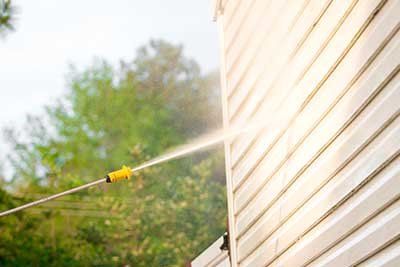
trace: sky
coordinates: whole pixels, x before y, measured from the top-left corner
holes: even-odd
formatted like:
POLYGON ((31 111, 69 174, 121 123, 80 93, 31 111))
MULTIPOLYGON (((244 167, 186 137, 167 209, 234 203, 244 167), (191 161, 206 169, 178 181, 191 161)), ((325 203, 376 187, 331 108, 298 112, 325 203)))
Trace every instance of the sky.
MULTIPOLYGON (((79 70, 90 64, 95 57, 103 58, 116 65, 121 59, 130 60, 134 58, 136 49, 153 38, 161 38, 176 44, 183 44, 186 55, 192 57, 198 61, 205 72, 218 69, 218 35, 216 23, 212 21, 211 0, 116 0, 112 1, 98 0, 87 0, 83 1, 73 0, 16 0, 19 11, 16 31, 0 42, 0 128, 8 126, 21 126, 27 114, 40 114, 44 105, 50 104, 62 96, 66 89, 65 80, 69 64, 74 64, 79 70)), ((0 140, 0 163, 4 161, 8 149, 3 140, 0 140)))

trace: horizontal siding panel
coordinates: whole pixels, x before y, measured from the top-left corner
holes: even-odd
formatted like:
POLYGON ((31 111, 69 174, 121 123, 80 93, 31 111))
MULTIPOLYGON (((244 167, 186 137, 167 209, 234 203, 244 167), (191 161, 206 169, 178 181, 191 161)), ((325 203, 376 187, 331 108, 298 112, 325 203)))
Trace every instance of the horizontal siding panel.
MULTIPOLYGON (((246 33, 246 28, 245 30, 246 23, 251 22, 250 15, 246 19, 236 33, 233 41, 227 49, 226 52, 227 57, 226 62, 227 74, 228 78, 238 67, 241 68, 241 66, 236 64, 238 57, 246 58, 246 55, 240 54, 233 54, 233 49, 235 45, 242 45, 248 41, 250 42, 242 53, 246 54, 248 51, 245 50, 253 49, 250 44, 252 43, 256 43, 260 44, 265 36, 265 33, 252 35, 250 31, 246 33), (249 34, 250 39, 240 39, 243 38, 245 34, 249 34)), ((251 16, 255 15, 253 19, 259 18, 257 27, 261 27, 266 31, 271 29, 271 24, 275 23, 278 17, 279 12, 282 12, 285 4, 288 0, 279 1, 277 0, 263 0, 264 3, 260 2, 256 0, 257 1, 251 1, 253 4, 248 12, 251 16), (257 11, 257 3, 262 4, 257 11)), ((235 85, 237 83, 232 81, 231 85, 235 85)), ((234 88, 235 86, 231 87, 234 88)))
MULTIPOLYGON (((288 186, 290 179, 294 179, 298 176, 305 171, 304 167, 295 169, 292 168, 290 172, 286 167, 276 174, 268 184, 266 184, 260 193, 252 203, 246 209, 240 216, 249 218, 248 220, 252 220, 250 218, 257 218, 252 216, 252 212, 258 214, 266 210, 280 194, 280 192, 288 186), (287 180, 287 184, 282 184, 283 179, 287 180)), ((349 96, 367 97, 369 95, 363 95, 363 90, 359 90, 354 92, 359 94, 350 94, 349 96)), ((302 158, 303 155, 300 150, 299 154, 296 152, 294 160, 300 161, 305 159, 302 158)), ((320 131, 329 130, 330 124, 326 124, 325 123, 326 127, 321 127, 320 131)), ((341 107, 346 108, 346 105, 339 105, 338 109, 341 107)), ((308 148, 307 143, 303 148, 306 149, 308 148)), ((374 87, 376 92, 380 90, 374 87)), ((337 145, 338 141, 332 145, 337 145)), ((332 124, 336 123, 333 119, 332 124)), ((349 103, 348 101, 343 103, 349 103)), ((289 161, 289 165, 291 161, 289 161)))
MULTIPOLYGON (((382 112, 375 112, 364 118, 354 131, 345 132, 342 138, 337 141, 331 148, 332 152, 328 150, 292 185, 280 200, 270 207, 266 213, 261 218, 258 223, 253 226, 251 231, 242 238, 244 240, 250 240, 255 244, 257 239, 263 240, 263 236, 267 235, 271 231, 285 218, 284 214, 290 215, 291 211, 296 209, 295 207, 289 208, 294 205, 301 205, 302 201, 306 200, 308 195, 313 193, 322 184, 336 174, 355 152, 356 154, 362 145, 368 142, 368 137, 373 135, 374 132, 379 131, 383 122, 389 114, 382 112), (379 119, 374 126, 367 124, 374 119, 379 119), (287 209, 281 210, 283 206, 287 209), (313 178, 318 176, 318 179, 313 178), (268 231, 263 230, 268 228, 268 231)), ((247 217, 238 218, 238 230, 239 236, 256 218, 253 213, 246 213, 247 217)), ((387 95, 385 99, 390 101, 384 101, 378 107, 374 107, 375 110, 387 104, 392 100, 392 109, 398 109, 398 105, 395 105, 396 101, 400 101, 400 96, 399 87, 396 87, 397 93, 397 98, 391 99, 393 94, 387 95)), ((286 185, 282 182, 278 186, 281 190, 286 185)), ((252 211, 259 215, 259 211, 252 211)))
MULTIPOLYGON (((232 112, 232 123, 236 123, 239 124, 249 118, 252 111, 251 107, 256 107, 264 97, 269 90, 268 84, 263 79, 263 83, 259 83, 262 77, 266 77, 272 82, 288 63, 293 56, 300 48, 325 11, 330 1, 312 0, 307 5, 296 23, 284 39, 275 50, 271 51, 272 57, 267 60, 262 56, 257 56, 257 59, 248 72, 249 74, 244 77, 243 81, 237 89, 243 91, 248 93, 241 101, 243 102, 247 100, 247 103, 241 105, 239 113, 232 112), (237 114, 237 117, 233 117, 237 114)), ((238 90, 233 90, 234 94, 238 90)), ((270 103, 275 103, 272 101, 267 101, 270 103)))
MULTIPOLYGON (((237 218, 237 228, 239 235, 253 223, 265 210, 267 208, 294 182, 295 178, 300 177, 300 181, 310 179, 313 177, 327 177, 335 172, 337 168, 346 163, 346 161, 364 145, 370 140, 368 139, 381 129, 386 121, 399 112, 400 94, 400 75, 398 75, 396 80, 367 107, 357 118, 321 155, 314 163, 301 173, 299 173, 300 168, 295 166, 298 161, 303 161, 300 152, 300 157, 290 165, 275 178, 276 184, 272 184, 277 188, 272 189, 278 194, 271 197, 269 190, 259 196, 259 198, 242 213, 237 218)), ((320 131, 328 130, 330 125, 334 125, 334 119, 332 124, 326 124, 326 127, 320 128, 320 131)), ((268 217, 268 213, 263 216, 265 222, 268 217)), ((302 193, 308 192, 306 188, 302 193)), ((310 140, 310 145, 312 145, 313 140, 310 140)), ((296 184, 301 184, 298 180, 296 184)), ((306 143, 305 150, 308 147, 306 143)))
MULTIPOLYGON (((315 29, 318 30, 312 32, 310 36, 302 46, 301 50, 290 64, 287 69, 274 86, 277 89, 271 93, 270 98, 273 104, 269 105, 272 109, 267 111, 265 110, 258 110, 258 104, 253 103, 248 105, 244 104, 245 107, 255 108, 257 108, 260 118, 263 114, 265 120, 271 119, 272 114, 282 114, 282 109, 286 109, 294 105, 293 101, 301 96, 295 95, 292 94, 300 89, 291 87, 295 85, 295 82, 300 76, 315 60, 320 54, 327 44, 334 33, 341 24, 340 19, 335 19, 336 24, 331 25, 324 20, 321 20, 321 24, 317 24, 315 29), (328 26, 334 27, 333 28, 332 32, 328 31, 323 27, 328 26)), ((265 144, 268 143, 267 137, 262 139, 265 143, 252 143, 255 137, 260 135, 250 134, 239 138, 232 144, 232 152, 233 156, 237 156, 233 160, 234 167, 236 170, 237 166, 234 161, 240 159, 245 155, 248 159, 249 144, 253 147, 260 148, 260 151, 269 151, 265 144)), ((245 110, 241 110, 240 114, 241 116, 245 115, 245 110)), ((258 101, 266 102, 262 96, 258 101)), ((239 162, 244 165, 251 166, 243 161, 239 162)), ((343 12, 349 11, 350 7, 348 9, 344 9, 343 12)), ((262 77, 269 77, 269 75, 265 75, 262 77)), ((332 14, 332 18, 336 17, 332 14)), ((331 10, 329 8, 327 12, 331 10)), ((272 127, 268 127, 270 130, 272 127)), ((336 8, 332 10, 337 10, 336 8)))
MULTIPOLYGON (((227 79, 228 95, 229 98, 236 93, 237 86, 242 77, 243 73, 244 65, 248 66, 249 62, 245 63, 245 60, 250 60, 249 55, 251 56, 250 51, 254 51, 254 47, 249 44, 244 51, 243 50, 244 55, 238 55, 234 57, 227 57, 226 61, 227 65, 227 76, 230 79, 227 79)), ((287 0, 282 1, 276 0, 271 0, 271 3, 264 14, 262 22, 265 25, 259 25, 258 27, 262 28, 266 31, 272 31, 271 26, 275 23, 278 18, 279 12, 283 12, 284 4, 287 0)), ((253 42, 262 42, 264 34, 253 35, 253 42)))
MULTIPOLYGON (((374 57, 380 50, 390 34, 386 30, 392 29, 388 26, 384 32, 379 27, 367 38, 363 38, 356 44, 363 47, 352 50, 343 62, 324 85, 317 93, 285 134, 260 163, 254 171, 238 190, 235 196, 235 201, 236 213, 239 213, 254 195, 268 182, 268 178, 280 168, 283 164, 299 145, 310 132, 320 123, 321 119, 325 117, 328 111, 333 112, 331 109, 339 100, 341 104, 336 108, 336 112, 342 113, 338 116, 343 117, 344 108, 351 105, 355 107, 359 106, 368 99, 393 70, 397 68, 400 61, 400 34, 397 35, 365 72, 361 76, 355 84, 351 84, 361 72, 371 61, 370 59, 374 57), (347 90, 350 90, 349 94, 343 97, 347 90), (358 99, 362 102, 355 102, 352 98, 358 99), (360 95, 364 95, 364 100, 360 99, 360 95)), ((397 14, 393 12, 387 18, 392 18, 397 14)), ((398 6, 398 12, 400 12, 400 3, 398 6)))
POLYGON ((238 12, 240 8, 241 0, 221 0, 222 13, 225 20, 223 25, 222 25, 224 33, 224 38, 228 30, 233 24, 233 20, 237 19, 236 18, 237 12, 238 12))
POLYGON ((370 254, 384 246, 395 238, 400 237, 400 200, 399 200, 380 214, 364 225, 353 234, 341 242, 322 257, 313 262, 310 266, 322 266, 327 267, 332 266, 351 266, 356 264, 363 259, 364 256, 370 254))
POLYGON ((335 18, 335 16, 324 16, 321 20, 321 15, 326 12, 326 14, 345 12, 354 1, 344 1, 342 5, 338 5, 334 3, 326 10, 331 1, 318 1, 312 0, 310 3, 304 2, 303 6, 298 5, 299 10, 293 18, 296 23, 290 27, 289 31, 286 35, 284 41, 273 41, 273 44, 279 44, 276 48, 269 52, 265 47, 269 46, 269 41, 259 49, 252 48, 252 50, 257 50, 253 54, 255 60, 253 64, 245 64, 241 61, 238 65, 242 66, 246 66, 245 72, 238 72, 231 75, 232 79, 246 73, 252 74, 245 76, 243 80, 232 94, 230 102, 238 90, 249 92, 249 97, 237 100, 243 102, 240 112, 231 115, 232 122, 239 123, 244 121, 250 117, 261 103, 272 84, 277 82, 276 79, 283 76, 292 79, 296 78, 295 72, 297 72, 310 63, 315 55, 332 35, 340 22, 340 18, 335 18), (256 94, 258 99, 254 99, 256 105, 247 105, 256 94), (268 53, 274 57, 269 59, 263 54, 268 53), (289 70, 289 65, 296 65, 296 67, 292 66, 289 70), (286 73, 280 73, 283 69, 286 73), (307 44, 303 44, 306 40, 307 44), (298 58, 302 55, 302 59, 298 58), (261 48, 263 52, 260 53, 261 48))
MULTIPOLYGON (((389 160, 397 155, 400 147, 400 128, 399 119, 388 127, 365 151, 366 155, 362 155, 332 180, 330 185, 325 187, 315 195, 297 212, 275 232, 245 260, 241 266, 264 266, 270 263, 279 256, 299 239, 305 233, 328 214, 335 210, 338 204, 347 199, 364 183, 376 174, 376 169, 380 170, 389 160)), ((296 205, 296 203, 290 203, 286 202, 282 207, 282 211, 285 211, 287 205, 296 205)))
MULTIPOLYGON (((281 102, 279 96, 283 97, 284 93, 282 89, 271 92, 272 89, 270 85, 279 77, 286 76, 288 72, 283 71, 285 66, 290 66, 289 61, 293 61, 293 57, 300 48, 325 11, 329 2, 325 2, 320 0, 313 0, 308 5, 294 26, 277 48, 271 51, 273 57, 266 59, 260 56, 258 62, 262 66, 253 67, 238 89, 247 93, 242 102, 243 102, 240 108, 240 112, 232 113, 232 123, 240 124, 246 120, 251 116, 251 112, 254 111, 251 107, 257 107, 262 101, 271 111, 271 104, 281 102), (272 102, 270 98, 266 99, 266 93, 277 100, 272 102)), ((235 163, 238 161, 235 158, 235 163)))
MULTIPOLYGON (((251 93, 249 99, 242 106, 239 113, 231 122, 239 125, 245 122, 257 111, 259 117, 263 116, 264 119, 270 119, 271 114, 276 114, 277 108, 282 106, 283 101, 292 90, 295 82, 320 53, 341 24, 341 21, 352 8, 354 1, 346 1, 340 2, 334 1, 327 10, 323 10, 324 15, 320 21, 317 15, 310 31, 305 31, 300 27, 293 31, 294 35, 297 39, 290 39, 286 42, 289 50, 283 50, 282 53, 277 53, 277 57, 269 64, 265 64, 266 70, 260 75, 247 75, 243 89, 251 93), (302 40, 301 35, 296 35, 297 32, 304 33, 306 38, 302 40), (252 79, 258 81, 253 85, 252 79), (258 108, 262 103, 262 109, 258 108), (281 62, 286 64, 281 66, 281 62), (247 87, 246 83, 251 84, 247 87)), ((238 161, 243 155, 256 136, 254 133, 238 138, 232 145, 233 167, 238 161)), ((306 24, 311 22, 306 20, 306 24)))
MULTIPOLYGON (((230 241, 232 266, 294 266, 400 266, 400 122, 400 0, 282 0, 224 0, 219 18, 222 47, 224 121, 226 126, 240 126, 256 121, 259 126, 226 142, 228 185, 230 241)), ((227 252, 221 252, 214 243, 202 256, 204 260, 199 266, 231 266, 227 252)))
POLYGON ((210 267, 219 267, 230 266, 230 264, 228 254, 226 251, 223 251, 219 256, 214 259, 209 263, 205 266, 210 267))
MULTIPOLYGON (((326 251, 338 242, 350 234, 361 225, 367 222, 373 216, 385 208, 393 201, 400 197, 400 193, 397 189, 400 185, 400 159, 398 158, 388 166, 369 182, 358 192, 335 210, 309 232, 303 236, 288 250, 277 259, 272 266, 302 266, 308 263, 321 254, 326 251)), ((334 185, 334 188, 338 188, 339 183, 345 184, 343 179, 330 182, 334 185)))
POLYGON ((232 77, 232 83, 230 86, 234 92, 230 99, 229 112, 229 116, 232 117, 238 110, 249 91, 243 86, 241 84, 243 77, 247 77, 247 79, 257 77, 257 71, 263 69, 266 63, 271 61, 270 57, 276 53, 277 48, 299 17, 299 16, 304 9, 304 4, 308 2, 299 0, 291 4, 291 8, 285 8, 284 1, 280 1, 283 10, 275 10, 275 16, 271 16, 271 21, 267 21, 259 26, 265 28, 265 32, 264 36, 259 34, 255 35, 253 40, 247 45, 245 50, 242 51, 234 62, 235 69, 228 73, 228 77, 232 77), (248 72, 252 75, 247 75, 248 72))
POLYGON ((393 267, 400 266, 400 239, 392 244, 385 248, 380 251, 359 265, 361 267, 393 267))
POLYGON ((256 33, 253 29, 261 26, 268 21, 269 16, 267 16, 269 11, 271 10, 270 6, 273 0, 255 0, 255 1, 250 10, 249 13, 250 14, 244 22, 242 29, 236 37, 234 42, 232 43, 230 47, 226 49, 227 58, 226 64, 226 68, 232 73, 234 63, 241 55, 237 52, 241 52, 243 47, 249 43, 250 39, 254 38, 256 33))
POLYGON ((231 267, 228 255, 226 255, 226 257, 219 263, 217 263, 219 264, 215 266, 218 267, 231 267))
POLYGON ((215 241, 212 245, 205 250, 197 257, 191 262, 191 266, 194 267, 206 267, 223 266, 224 261, 228 260, 229 264, 229 260, 227 251, 222 251, 220 248, 224 241, 223 242, 223 237, 221 237, 215 241))
MULTIPOLYGON (((247 208, 242 212, 238 218, 249 218, 244 221, 252 221, 252 218, 256 218, 256 214, 262 212, 267 209, 272 202, 287 185, 282 185, 282 179, 290 180, 301 174, 300 172, 305 171, 304 166, 306 166, 308 157, 305 156, 310 152, 312 152, 311 148, 315 142, 322 141, 325 139, 318 139, 319 135, 323 136, 333 130, 340 129, 342 124, 340 121, 341 118, 351 120, 357 110, 358 106, 355 106, 350 109, 346 104, 350 104, 352 99, 359 99, 364 103, 368 102, 369 97, 379 91, 379 87, 380 83, 376 84, 377 81, 371 80, 366 80, 365 83, 370 82, 375 82, 367 85, 373 86, 370 90, 367 86, 366 91, 358 89, 348 96, 347 101, 342 102, 342 105, 338 105, 334 113, 331 114, 314 135, 317 139, 310 139, 309 143, 306 142, 295 154, 292 159, 287 165, 291 167, 282 168, 271 180, 271 183, 266 185, 261 192, 247 208), (346 115, 347 111, 350 112, 346 115), (303 162, 303 164, 298 164, 303 162)), ((357 121, 346 131, 348 132, 355 127, 363 127, 357 125, 357 121)), ((392 92, 387 98, 397 94, 393 90, 398 90, 398 88, 392 88, 392 92)), ((396 102, 392 103, 392 110, 396 109, 396 102)), ((380 103, 379 107, 386 107, 384 103, 380 103)), ((337 145, 339 141, 335 141, 333 145, 337 145)), ((369 124, 369 122, 364 122, 365 126, 369 124)), ((318 147, 312 150, 314 151, 318 150, 318 147)), ((373 122, 374 123, 382 123, 378 121, 373 122)), ((391 99, 387 99, 388 103, 391 99)), ((375 126, 379 128, 379 124, 375 126)))
POLYGON ((224 34, 228 29, 228 28, 232 26, 232 21, 234 18, 238 8, 241 1, 242 0, 222 0, 221 6, 224 19, 224 22, 222 26, 223 28, 224 34))
POLYGON ((217 267, 231 267, 231 265, 229 261, 228 257, 224 259, 221 263, 216 266, 217 267))
MULTIPOLYGON (((232 19, 229 25, 226 29, 225 34, 225 52, 227 51, 234 41, 234 40, 240 29, 245 20, 252 5, 254 4, 255 0, 248 0, 244 1, 238 1, 238 6, 235 8, 234 19, 232 19)), ((228 13, 226 16, 230 17, 229 16, 228 13)))
MULTIPOLYGON (((362 1, 360 5, 356 5, 354 10, 337 33, 331 40, 326 48, 321 55, 316 60, 312 66, 302 79, 293 90, 293 93, 289 96, 285 105, 280 106, 284 109, 277 113, 276 119, 279 120, 279 125, 272 126, 281 129, 280 134, 286 129, 296 116, 304 107, 305 105, 325 81, 354 43, 359 33, 370 21, 374 17, 372 13, 379 5, 380 1, 362 1), (346 23, 352 24, 350 28, 346 23)), ((240 163, 237 167, 233 169, 233 175, 234 187, 237 188, 248 174, 256 165, 267 151, 269 151, 268 147, 274 143, 277 136, 271 140, 268 132, 264 135, 260 136, 252 149, 240 163)))

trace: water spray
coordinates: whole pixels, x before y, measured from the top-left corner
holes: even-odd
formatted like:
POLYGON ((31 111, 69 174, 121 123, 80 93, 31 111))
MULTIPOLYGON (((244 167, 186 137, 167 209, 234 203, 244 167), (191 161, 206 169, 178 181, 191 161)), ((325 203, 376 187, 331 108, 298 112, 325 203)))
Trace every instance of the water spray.
POLYGON ((121 169, 108 173, 104 178, 70 189, 66 191, 49 196, 23 205, 6 211, 0 212, 0 217, 1 217, 32 207, 47 202, 63 196, 67 195, 104 183, 114 183, 123 180, 129 180, 133 173, 152 166, 188 155, 211 147, 245 132, 253 131, 262 127, 265 123, 253 123, 244 127, 231 128, 227 130, 218 131, 213 134, 204 136, 188 144, 178 147, 172 151, 162 155, 133 168, 123 165, 121 169))

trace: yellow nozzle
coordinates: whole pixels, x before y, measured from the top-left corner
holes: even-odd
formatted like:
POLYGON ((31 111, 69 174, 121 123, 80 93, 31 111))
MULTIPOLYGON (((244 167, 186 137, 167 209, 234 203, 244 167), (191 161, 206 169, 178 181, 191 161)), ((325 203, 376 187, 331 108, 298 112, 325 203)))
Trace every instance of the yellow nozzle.
POLYGON ((119 180, 128 179, 131 177, 132 173, 132 169, 124 165, 121 169, 108 173, 108 175, 106 177, 106 182, 109 183, 113 183, 119 181, 119 180))

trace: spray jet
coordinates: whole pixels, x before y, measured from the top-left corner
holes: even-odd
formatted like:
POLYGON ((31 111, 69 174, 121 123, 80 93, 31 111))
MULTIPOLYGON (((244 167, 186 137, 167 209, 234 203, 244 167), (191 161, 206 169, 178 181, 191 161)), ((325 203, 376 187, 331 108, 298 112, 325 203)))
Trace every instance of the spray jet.
POLYGON ((63 196, 71 194, 102 183, 114 183, 123 180, 129 180, 133 173, 152 166, 175 159, 209 148, 246 132, 258 130, 262 129, 267 123, 261 119, 259 120, 255 120, 244 127, 232 127, 228 129, 216 131, 215 133, 205 136, 190 143, 179 147, 171 151, 148 161, 134 168, 131 168, 123 165, 121 169, 116 170, 109 173, 103 178, 66 191, 43 198, 23 205, 6 211, 0 212, 0 217, 1 217, 32 207, 47 202, 63 196))

